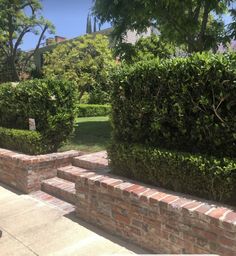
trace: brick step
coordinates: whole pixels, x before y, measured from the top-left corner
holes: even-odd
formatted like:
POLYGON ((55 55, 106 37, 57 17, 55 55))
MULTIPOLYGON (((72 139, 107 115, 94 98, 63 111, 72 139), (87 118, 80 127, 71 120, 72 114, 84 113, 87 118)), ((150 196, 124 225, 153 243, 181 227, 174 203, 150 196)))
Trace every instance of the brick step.
POLYGON ((61 199, 69 203, 74 204, 75 204, 76 199, 75 190, 75 183, 56 177, 42 181, 41 186, 42 191, 61 199))
POLYGON ((60 199, 53 196, 45 192, 41 191, 31 192, 30 196, 46 203, 54 206, 65 212, 67 214, 73 212, 75 209, 75 205, 73 205, 60 199))
POLYGON ((58 168, 57 172, 57 176, 62 179, 75 183, 77 178, 80 174, 88 171, 87 169, 79 168, 81 167, 71 166, 65 166, 67 167, 58 168))
POLYGON ((77 157, 73 158, 73 164, 74 166, 86 169, 93 170, 104 170, 108 169, 108 162, 107 155, 105 151, 100 152, 84 155, 77 157))
MULTIPOLYGON (((65 166, 67 167, 58 168, 57 172, 57 176, 62 179, 70 181, 74 183, 76 182, 78 176, 85 172, 89 172, 92 170, 81 168, 82 167, 70 166, 65 166)), ((101 174, 105 174, 109 172, 109 169, 100 169, 102 170, 97 170, 97 173, 101 174)))

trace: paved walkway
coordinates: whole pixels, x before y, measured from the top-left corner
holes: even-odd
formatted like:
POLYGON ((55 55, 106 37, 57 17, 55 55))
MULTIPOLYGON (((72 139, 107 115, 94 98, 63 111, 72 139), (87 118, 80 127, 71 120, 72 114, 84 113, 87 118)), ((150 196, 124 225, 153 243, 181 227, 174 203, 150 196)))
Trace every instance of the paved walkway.
POLYGON ((0 255, 9 256, 22 256, 41 255, 45 256, 50 255, 59 255, 63 256, 70 255, 88 256, 99 255, 120 255, 141 254, 145 252, 137 247, 115 237, 107 234, 100 230, 75 218, 74 213, 67 214, 59 208, 39 200, 29 195, 21 195, 0 184, 0 228, 3 232, 3 235, 0 239, 0 255))

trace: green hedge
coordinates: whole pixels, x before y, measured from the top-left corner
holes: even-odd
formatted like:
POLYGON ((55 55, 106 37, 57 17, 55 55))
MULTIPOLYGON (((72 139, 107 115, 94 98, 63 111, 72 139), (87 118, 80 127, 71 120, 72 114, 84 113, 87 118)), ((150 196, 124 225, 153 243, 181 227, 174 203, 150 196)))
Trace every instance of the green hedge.
POLYGON ((80 104, 78 107, 78 117, 88 117, 101 116, 105 116, 109 115, 111 110, 111 106, 110 105, 106 105, 88 104, 80 104))
POLYGON ((29 130, 29 118, 34 118, 36 122, 36 129, 40 134, 47 149, 47 153, 57 151, 61 144, 66 140, 73 130, 74 121, 76 114, 76 101, 77 103, 76 94, 77 96, 76 86, 72 83, 66 81, 50 80, 40 80, 36 79, 33 80, 22 82, 18 84, 7 83, 0 86, 0 125, 1 127, 25 130, 29 130))
POLYGON ((227 202, 236 205, 236 98, 236 53, 228 54, 196 54, 191 57, 149 61, 137 63, 132 66, 123 66, 115 72, 112 79, 113 83, 112 104, 113 143, 108 151, 112 169, 114 173, 173 190, 219 201, 227 202))
POLYGON ((139 143, 169 149, 220 156, 236 157, 236 53, 223 55, 203 54, 197 54, 187 58, 178 58, 166 60, 155 60, 147 62, 141 62, 131 66, 126 66, 118 70, 114 75, 112 79, 114 83, 114 90, 112 96, 112 111, 114 132, 114 136, 116 140, 132 143, 139 143))
POLYGON ((125 176, 129 178, 134 178, 141 181, 176 191, 219 201, 230 203, 236 206, 236 161, 225 158, 217 158, 195 154, 184 153, 162 150, 155 148, 132 144, 113 143, 108 150, 108 155, 111 160, 111 166, 113 173, 125 176))
POLYGON ((41 136, 39 132, 33 131, 21 130, 4 128, 0 127, 0 147, 4 148, 21 152, 27 154, 33 155, 38 154, 42 154, 47 152, 47 148, 44 144, 41 136))

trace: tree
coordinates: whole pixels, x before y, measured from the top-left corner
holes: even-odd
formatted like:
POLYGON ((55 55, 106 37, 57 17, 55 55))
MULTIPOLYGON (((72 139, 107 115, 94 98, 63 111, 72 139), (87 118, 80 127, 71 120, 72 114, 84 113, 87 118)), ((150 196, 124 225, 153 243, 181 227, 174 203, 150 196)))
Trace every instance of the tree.
POLYGON ((106 0, 95 0, 93 8, 94 15, 103 23, 106 22, 111 22, 114 27, 114 35, 120 38, 125 35, 125 32, 129 29, 141 32, 145 31, 147 27, 154 26, 160 31, 162 38, 179 46, 184 45, 188 52, 195 52, 208 50, 213 48, 216 49, 218 43, 224 39, 225 25, 223 21, 222 16, 228 9, 229 4, 236 0, 150 0, 138 0, 134 1, 118 0, 114 1, 106 0))
POLYGON ((236 9, 233 9, 233 7, 230 11, 232 17, 232 21, 228 26, 228 36, 233 39, 236 39, 236 9))
POLYGON ((87 16, 86 32, 86 34, 91 34, 92 33, 92 29, 91 16, 89 13, 87 16))
POLYGON ((12 81, 19 81, 19 71, 17 67, 16 61, 18 57, 18 53, 20 52, 20 46, 24 38, 27 34, 32 33, 39 36, 38 41, 36 45, 34 50, 30 53, 25 55, 23 59, 21 59, 22 63, 21 64, 23 71, 33 56, 35 52, 39 47, 45 35, 46 31, 53 32, 53 27, 51 23, 43 18, 39 13, 42 8, 41 3, 37 0, 0 0, 0 48, 4 56, 3 57, 8 63, 11 68, 12 72, 12 81))
POLYGON ((153 34, 149 37, 141 37, 134 45, 130 43, 121 43, 117 45, 114 50, 115 52, 114 51, 115 56, 119 56, 121 59, 127 63, 131 64, 142 60, 150 60, 154 58, 169 58, 175 55, 176 54, 176 50, 174 46, 167 42, 161 41, 158 35, 153 34))
POLYGON ((93 32, 97 32, 97 22, 96 17, 94 17, 94 21, 93 32))
MULTIPOLYGON (((109 42, 106 36, 100 35, 93 36, 91 35, 86 35, 74 40, 72 40, 66 43, 60 44, 50 53, 45 56, 45 61, 43 69, 43 72, 46 77, 53 78, 70 80, 76 83, 79 91, 79 101, 86 92, 90 94, 90 98, 93 93, 98 92, 108 92, 109 90, 109 73, 115 62, 112 56, 111 50, 109 47, 109 42)), ((106 99, 100 99, 101 102, 92 102, 95 103, 102 103, 102 101, 106 101, 106 99)))

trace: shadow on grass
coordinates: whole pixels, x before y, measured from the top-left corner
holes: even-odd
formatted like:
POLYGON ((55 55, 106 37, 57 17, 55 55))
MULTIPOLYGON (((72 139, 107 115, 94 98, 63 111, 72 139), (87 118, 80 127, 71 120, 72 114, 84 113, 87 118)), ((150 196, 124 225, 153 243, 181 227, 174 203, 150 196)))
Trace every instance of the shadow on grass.
POLYGON ((63 146, 61 150, 63 151, 72 149, 76 150, 80 150, 86 152, 93 152, 105 150, 108 143, 109 143, 111 136, 111 127, 110 122, 107 117, 100 117, 92 118, 81 118, 77 119, 77 123, 76 124, 74 133, 67 143, 63 146))

